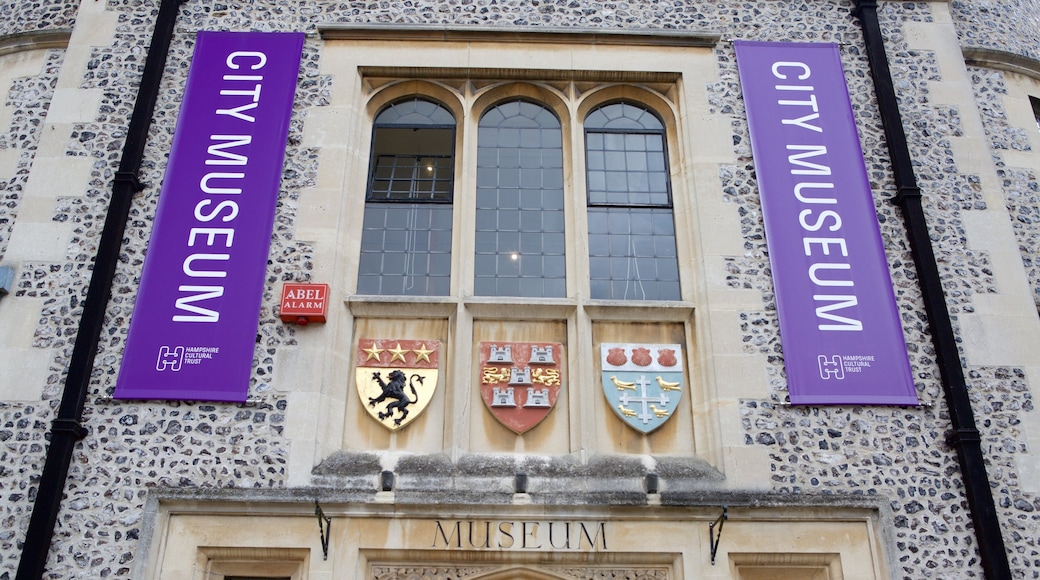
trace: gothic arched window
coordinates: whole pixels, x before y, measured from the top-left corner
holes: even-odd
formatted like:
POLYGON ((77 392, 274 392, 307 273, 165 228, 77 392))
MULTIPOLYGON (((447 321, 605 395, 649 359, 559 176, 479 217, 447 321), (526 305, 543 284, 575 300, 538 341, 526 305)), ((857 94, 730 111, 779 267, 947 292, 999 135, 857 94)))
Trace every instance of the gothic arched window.
POLYGON ((587 186, 591 297, 595 299, 631 300, 680 300, 679 274, 666 144, 665 127, 657 116, 638 103, 623 101, 606 104, 595 109, 585 118, 587 186))
POLYGON ((361 294, 437 296, 448 295, 450 287, 453 180, 454 169, 455 119, 447 109, 436 103, 416 96, 389 104, 375 118, 371 151, 371 160, 363 226, 357 291, 361 294))

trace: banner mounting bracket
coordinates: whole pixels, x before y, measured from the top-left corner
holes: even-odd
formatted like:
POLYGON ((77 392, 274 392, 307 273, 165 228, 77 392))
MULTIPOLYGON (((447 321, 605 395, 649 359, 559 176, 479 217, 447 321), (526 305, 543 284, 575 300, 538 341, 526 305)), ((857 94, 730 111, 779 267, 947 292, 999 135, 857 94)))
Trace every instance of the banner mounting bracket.
POLYGON ((718 518, 709 524, 710 549, 711 561, 711 565, 715 566, 716 557, 718 548, 721 538, 722 529, 725 521, 728 520, 728 510, 726 504, 722 506, 722 511, 718 518), (715 535, 715 526, 718 525, 718 536, 715 535))
POLYGON ((315 501, 315 514, 318 518, 319 534, 323 552, 323 560, 328 560, 328 554, 329 544, 331 533, 331 517, 325 515, 317 499, 315 501))

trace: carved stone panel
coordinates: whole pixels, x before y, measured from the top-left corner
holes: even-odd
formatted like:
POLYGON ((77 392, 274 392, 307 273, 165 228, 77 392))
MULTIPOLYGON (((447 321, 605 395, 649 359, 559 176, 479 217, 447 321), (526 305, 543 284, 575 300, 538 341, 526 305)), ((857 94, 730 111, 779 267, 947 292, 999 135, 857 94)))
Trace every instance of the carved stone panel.
POLYGON ((434 565, 426 566, 410 564, 398 565, 371 565, 371 580, 566 580, 667 580, 671 577, 667 568, 658 566, 652 567, 583 567, 560 565, 532 565, 518 566, 514 565, 492 566, 442 566, 434 565))

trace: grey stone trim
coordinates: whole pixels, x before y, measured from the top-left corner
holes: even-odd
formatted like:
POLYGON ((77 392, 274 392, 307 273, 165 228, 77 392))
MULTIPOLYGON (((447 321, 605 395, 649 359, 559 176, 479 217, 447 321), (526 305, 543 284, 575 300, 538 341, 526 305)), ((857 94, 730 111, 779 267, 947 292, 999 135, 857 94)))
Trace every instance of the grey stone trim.
POLYGON ((0 36, 0 56, 24 51, 42 49, 67 49, 71 35, 71 29, 59 29, 61 30, 33 31, 0 36))
POLYGON ((499 80, 522 81, 526 80, 553 81, 561 80, 566 81, 619 82, 636 83, 673 83, 679 79, 679 73, 642 71, 609 71, 497 68, 438 68, 416 67, 374 67, 360 66, 359 71, 363 76, 372 77, 431 78, 461 78, 487 80, 499 80))
POLYGON ((962 51, 966 64, 1007 71, 1024 75, 1040 81, 1040 62, 1032 58, 1009 52, 995 49, 971 47, 965 47, 962 51))
MULTIPOLYGON (((644 485, 649 472, 658 475, 661 493, 699 493, 703 490, 718 490, 725 477, 704 460, 694 457, 652 457, 654 466, 649 468, 643 456, 595 455, 584 463, 575 456, 521 456, 490 454, 465 454, 453 463, 446 453, 402 456, 392 470, 395 476, 394 492, 399 500, 414 497, 416 502, 425 503, 428 494, 433 493, 442 500, 481 505, 510 502, 514 491, 514 477, 518 474, 526 475, 531 503, 591 505, 646 505, 651 501, 644 485)), ((366 453, 337 452, 321 462, 312 472, 312 484, 324 488, 371 493, 377 491, 379 473, 383 469, 375 455, 366 453)))
POLYGON ((600 44, 607 45, 714 47, 721 40, 721 33, 712 31, 628 30, 583 29, 554 27, 466 27, 427 25, 318 24, 317 28, 322 40, 375 40, 450 41, 463 42, 486 41, 504 43, 600 44))
POLYGON ((417 316, 429 316, 433 315, 448 316, 457 311, 457 302, 453 297, 425 296, 396 296, 352 295, 344 301, 353 316, 386 317, 417 316))
MULTIPOLYGON (((154 518, 158 512, 208 514, 295 515, 313 516, 315 499, 327 515, 352 516, 378 515, 384 512, 397 517, 406 514, 416 517, 456 516, 462 512, 471 517, 493 514, 497 517, 507 517, 516 512, 524 512, 544 502, 518 505, 510 501, 480 504, 459 500, 455 493, 430 491, 420 494, 409 494, 405 502, 399 493, 393 502, 372 503, 373 497, 353 490, 317 488, 296 488, 280 489, 159 487, 149 491, 148 503, 157 502, 158 510, 145 512, 144 519, 154 518), (484 510, 481 506, 497 506, 492 510, 484 510)), ((661 505, 649 507, 659 513, 648 514, 646 504, 595 504, 567 502, 554 498, 552 517, 565 517, 576 513, 585 514, 593 513, 621 517, 658 517, 681 514, 687 517, 691 508, 755 510, 826 509, 871 512, 884 519, 889 512, 888 499, 878 496, 839 496, 831 494, 802 494, 766 493, 756 490, 708 490, 695 493, 663 494, 661 505)), ((154 522, 143 522, 142 528, 154 531, 154 522)))
POLYGON ((153 494, 151 495, 146 496, 140 518, 139 536, 137 548, 137 552, 142 555, 133 560, 131 577, 137 579, 145 577, 151 558, 148 557, 155 538, 156 527, 159 511, 160 500, 153 494))

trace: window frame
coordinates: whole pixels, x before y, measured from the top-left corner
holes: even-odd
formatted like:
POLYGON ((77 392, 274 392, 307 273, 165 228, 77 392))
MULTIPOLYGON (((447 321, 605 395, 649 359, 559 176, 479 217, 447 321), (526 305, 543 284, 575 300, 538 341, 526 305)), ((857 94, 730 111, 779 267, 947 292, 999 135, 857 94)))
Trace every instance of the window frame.
MULTIPOLYGON (((618 300, 635 302, 656 301, 682 301, 682 285, 678 251, 672 182, 669 157, 667 127, 657 112, 644 103, 630 99, 621 98, 599 104, 586 112, 582 121, 586 182, 586 206, 589 253, 588 275, 591 299, 618 300), (610 196, 607 135, 620 135, 627 145, 622 151, 627 155, 630 151, 627 147, 628 136, 644 136, 655 135, 659 137, 662 168, 658 173, 664 176, 664 192, 656 192, 651 188, 648 168, 647 201, 642 203, 633 200, 633 191, 626 189, 624 204, 619 200, 594 201, 592 196, 601 192, 606 199, 610 196), (616 105, 640 109, 643 116, 650 116, 660 128, 628 128, 610 127, 610 120, 601 127, 590 127, 588 121, 594 114, 616 105), (594 150, 604 154, 604 178, 603 191, 593 190, 590 183, 593 171, 599 171, 592 167, 590 138, 593 135, 605 136, 603 148, 594 150), (650 267, 656 276, 649 278, 616 275, 614 269, 623 265, 628 273, 634 267, 638 273, 640 264, 650 267), (651 232, 642 236, 632 233, 636 214, 648 215, 651 232), (627 254, 617 253, 614 242, 626 239, 627 254), (635 249, 637 241, 654 248, 652 255, 635 249), (612 225, 594 231, 594 223, 601 219, 612 225), (664 195, 664 202, 653 203, 654 194, 664 195), (631 288, 634 297, 638 292, 643 295, 642 300, 627 297, 631 288), (629 233, 611 231, 616 223, 629 233), (605 251, 596 242, 601 238, 607 247, 605 251), (669 220, 669 227, 661 226, 659 220, 669 220), (661 293, 675 293, 675 297, 662 297, 661 293), (619 288, 624 288, 623 296, 615 295, 619 288), (594 220, 594 215, 603 216, 594 220)), ((647 153, 654 150, 646 148, 642 152, 647 153)))
MULTIPOLYGON (((386 85, 373 90, 367 97, 370 117, 366 127, 371 140, 375 125, 375 117, 389 103, 418 96, 441 104, 457 118, 453 200, 451 288, 447 295, 371 294, 352 292, 347 302, 360 305, 367 303, 378 312, 384 303, 421 301, 465 304, 522 302, 536 308, 551 302, 577 304, 593 307, 610 305, 616 308, 639 308, 651 304, 676 312, 692 308, 692 284, 682 272, 684 263, 690 264, 692 241, 675 222, 679 269, 679 300, 619 300, 590 298, 587 212, 590 205, 587 197, 584 119, 591 111, 614 102, 625 101, 636 103, 658 119, 662 125, 670 206, 675 221, 680 211, 676 209, 676 181, 678 114, 661 83, 618 82, 602 79, 585 92, 561 89, 560 84, 536 75, 523 75, 518 80, 497 78, 480 80, 472 78, 473 71, 455 72, 447 69, 404 80, 380 79, 372 84, 386 85), (554 298, 528 298, 517 296, 482 296, 474 293, 475 277, 473 258, 475 219, 475 182, 478 124, 483 115, 497 104, 517 98, 533 101, 552 111, 560 121, 563 134, 566 289, 565 296, 554 298)), ((371 156, 364 158, 365 167, 371 167, 371 156)), ((677 320, 676 316, 668 315, 667 320, 677 320)))
MULTIPOLYGON (((717 317, 713 312, 694 317, 694 309, 711 299, 728 303, 749 294, 718 279, 701 276, 702 265, 744 254, 741 220, 718 187, 719 164, 735 164, 727 116, 715 114, 710 94, 719 78, 715 56, 719 35, 690 32, 609 36, 572 31, 504 34, 468 29, 424 29, 339 25, 321 28, 326 70, 336 83, 327 108, 309 113, 305 130, 321 156, 317 185, 300 207, 299 215, 316 221, 305 230, 315 236, 316 275, 333 275, 345 309, 325 334, 336 339, 320 381, 306 392, 338 403, 328 408, 330 432, 301 437, 314 448, 313 461, 325 456, 319 450, 415 449, 434 452, 446 447, 476 452, 494 443, 496 451, 512 448, 510 444, 485 442, 498 423, 487 423, 480 398, 470 397, 478 378, 471 375, 476 321, 495 321, 516 340, 543 340, 522 323, 549 321, 563 323, 569 372, 568 407, 557 410, 565 429, 545 431, 527 444, 532 453, 590 449, 595 453, 627 453, 629 449, 606 435, 613 413, 594 393, 601 388, 594 373, 576 372, 598 358, 592 323, 610 320, 636 329, 667 321, 685 330, 683 341, 689 365, 693 411, 676 418, 672 441, 660 430, 650 436, 655 453, 696 455, 721 468, 727 454, 719 439, 722 422, 715 406, 717 361, 709 356, 717 317), (474 178, 461 164, 475 155, 475 113, 497 100, 517 95, 531 97, 557 111, 563 122, 567 181, 568 297, 561 299, 524 299, 472 296, 467 287, 473 267, 469 252, 473 219, 465 195, 474 178), (448 296, 426 297, 365 295, 354 292, 362 200, 358 179, 369 164, 365 147, 376 111, 388 100, 417 93, 438 99, 456 114, 459 123, 453 238, 452 289, 448 296), (579 130, 571 123, 596 105, 622 96, 640 101, 659 114, 666 125, 682 279, 682 302, 596 300, 589 298, 587 280, 578 279, 587 267, 585 208, 584 179, 579 130), (444 380, 434 401, 446 415, 414 424, 387 440, 384 427, 347 429, 368 418, 355 393, 343 392, 343 377, 351 374, 357 337, 380 335, 440 339, 448 350, 444 360, 444 380), (568 63, 564 70, 543 67, 565 55, 568 63), (443 336, 425 327, 432 320, 447 327, 443 336), (325 208, 340 208, 335 216, 322 213, 325 208)), ((627 342, 647 338, 628 333, 613 342, 627 342)), ((744 391, 762 388, 757 382, 741 381, 744 391)))
MULTIPOLYGON (((391 100, 383 104, 373 117, 369 148, 369 166, 365 197, 366 204, 371 203, 426 203, 453 204, 454 196, 456 175, 455 170, 455 161, 458 155, 455 145, 458 131, 458 120, 450 109, 436 99, 426 95, 417 94, 391 100), (374 183, 377 179, 376 171, 378 159, 387 155, 375 152, 379 129, 443 130, 451 130, 452 152, 448 155, 415 153, 416 158, 428 157, 439 159, 451 159, 447 199, 439 199, 435 197, 428 199, 411 195, 407 198, 374 198, 374 183), (425 101, 438 107, 452 117, 452 124, 386 123, 380 123, 378 118, 394 106, 409 101, 425 101)), ((418 181, 417 177, 413 175, 411 181, 418 181)), ((410 193, 415 191, 411 188, 410 193)))
MULTIPOLYGON (((438 99, 424 94, 398 96, 382 104, 373 115, 370 136, 368 167, 358 263, 357 288, 378 285, 378 296, 443 296, 450 294, 453 269, 454 240, 451 232, 455 227, 454 208, 455 178, 458 166, 458 115, 438 99), (428 155, 432 157, 450 158, 447 195, 438 198, 435 186, 427 198, 416 194, 417 171, 421 170, 418 163, 413 167, 407 197, 394 197, 392 176, 385 196, 376 197, 374 186, 378 179, 378 160, 385 155, 380 147, 377 151, 380 129, 450 131, 450 155, 428 155), (380 123, 378 118, 400 104, 423 101, 437 108, 434 115, 446 114, 454 123, 380 123), (391 216, 405 211, 414 219, 429 219, 429 224, 420 231, 426 237, 405 235, 399 242, 385 226, 385 220, 391 216), (386 274, 387 262, 399 262, 405 274, 400 278, 386 274), (407 289, 410 283, 422 292, 391 293, 381 291, 386 286, 398 286, 407 289), (378 249, 366 249, 366 239, 381 230, 384 235, 374 238, 378 249), (380 213, 384 219, 384 228, 368 223, 380 213), (417 260, 422 261, 419 275, 409 275, 417 260), (377 272, 367 272, 367 265, 378 260, 377 272), (387 247, 388 243, 397 246, 410 243, 416 246, 404 249, 387 247), (437 242, 438 238, 443 243, 447 234, 447 252, 442 251, 437 242), (438 222, 448 222, 448 229, 436 227, 438 222)), ((417 161, 424 156, 420 150, 414 153, 388 153, 395 156, 414 155, 417 161)))
MULTIPOLYGON (((477 156, 473 161, 476 174, 473 194, 473 205, 475 230, 473 248, 474 269, 470 287, 473 295, 494 298, 565 298, 567 294, 567 195, 564 172, 563 121, 549 106, 534 99, 518 96, 501 100, 479 111, 476 140, 477 156), (552 127, 538 126, 540 147, 524 147, 521 138, 515 148, 517 152, 517 182, 513 188, 496 179, 493 186, 482 181, 483 170, 495 170, 496 175, 510 168, 497 164, 493 167, 482 164, 481 150, 494 149, 499 155, 514 148, 504 147, 496 142, 493 147, 483 143, 484 136, 494 130, 497 138, 501 130, 514 128, 498 126, 490 127, 484 124, 488 115, 514 103, 521 107, 525 104, 539 109, 537 115, 550 114, 557 124, 552 127), (542 157, 548 151, 554 152, 558 149, 541 147, 543 131, 559 131, 559 187, 524 187, 525 168, 521 159, 523 151, 539 150, 540 164, 537 175, 543 180, 557 168, 544 166, 542 157), (543 203, 546 195, 558 195, 559 208, 549 210, 560 219, 559 230, 543 231, 534 236, 525 235, 524 219, 533 213, 524 208, 525 192, 538 191, 543 203), (510 216, 509 211, 515 211, 515 229, 492 229, 482 227, 481 214, 493 215, 498 223, 510 216), (481 263, 494 262, 496 273, 511 269, 509 263, 503 264, 503 256, 507 254, 510 261, 516 262, 516 276, 481 276, 481 263), (481 239, 491 237, 488 232, 497 232, 494 251, 482 251, 481 239), (502 236, 515 233, 516 244, 511 251, 503 252, 502 236), (547 263, 562 262, 562 276, 547 276, 547 263), (537 276, 525 276, 525 258, 538 262, 537 276), (558 254, 547 252, 544 245, 557 235, 561 241, 558 254), (516 194, 516 207, 503 207, 501 202, 510 190, 516 194), (536 239, 541 252, 525 252, 525 246, 532 238, 536 239), (481 203, 481 197, 492 193, 497 197, 494 207, 481 203), (486 292, 482 289, 489 279, 496 292, 486 292), (558 286, 562 282, 562 292, 557 294, 547 290, 558 286), (537 296, 529 289, 537 283, 541 291, 537 296), (515 291, 507 291, 514 279, 515 291)), ((545 210, 544 202, 538 211, 540 221, 545 210)), ((518 114, 503 120, 524 116, 518 114)))

